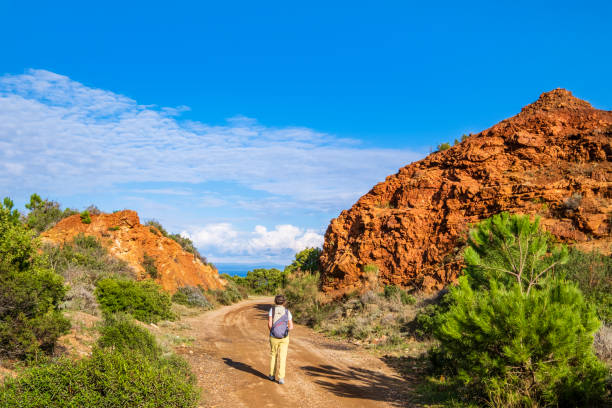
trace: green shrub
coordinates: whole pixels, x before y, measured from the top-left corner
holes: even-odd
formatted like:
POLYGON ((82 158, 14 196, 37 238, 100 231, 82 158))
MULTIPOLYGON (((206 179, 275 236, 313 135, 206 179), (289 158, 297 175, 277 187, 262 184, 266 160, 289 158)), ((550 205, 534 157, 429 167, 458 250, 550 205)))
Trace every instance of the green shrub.
POLYGON ((185 286, 183 287, 179 287, 176 293, 172 297, 173 302, 187 306, 194 307, 200 307, 208 310, 213 308, 213 306, 203 293, 201 289, 197 287, 189 286, 185 286))
POLYGON ((451 148, 451 145, 452 144, 444 142, 446 143, 442 143, 437 146, 438 151, 442 151, 447 150, 451 148))
POLYGON ((495 280, 499 284, 509 287, 516 284, 522 292, 529 294, 530 290, 535 289, 554 268, 567 262, 568 258, 568 249, 564 246, 552 246, 553 240, 551 234, 539 229, 539 216, 532 223, 528 215, 513 215, 503 212, 482 221, 469 232, 468 246, 463 253, 466 265, 465 272, 473 287, 486 289, 491 279, 495 280))
POLYGON ((159 275, 158 268, 157 270, 156 262, 155 258, 150 256, 145 252, 143 255, 143 259, 142 263, 141 263, 145 271, 151 278, 156 279, 159 275))
POLYGON ((163 319, 170 320, 174 318, 171 309, 171 299, 169 294, 163 291, 159 285, 152 281, 147 280, 143 281, 134 281, 116 278, 105 278, 98 281, 95 293, 98 301, 103 312, 108 313, 112 313, 125 312, 130 314, 139 320, 147 323, 156 322, 163 319))
POLYGON ((302 272, 315 273, 320 270, 320 264, 319 259, 322 252, 322 248, 307 248, 302 251, 296 253, 295 257, 291 264, 286 267, 284 271, 286 275, 301 271, 302 272))
POLYGON ((288 277, 287 284, 283 290, 286 297, 288 306, 292 313, 294 320, 298 323, 313 326, 317 326, 328 314, 331 310, 332 305, 327 305, 323 303, 320 297, 319 292, 320 277, 319 273, 298 273, 293 274, 288 277))
POLYGON ((425 339, 433 337, 435 329, 440 326, 440 317, 449 310, 451 302, 450 297, 446 291, 442 291, 437 297, 432 304, 428 304, 418 311, 412 325, 413 333, 417 339, 425 339))
POLYGON ((584 295, 586 300, 595 306, 598 316, 604 323, 608 324, 612 323, 612 257, 603 255, 597 252, 586 253, 572 247, 569 253, 569 257, 568 262, 555 268, 555 273, 562 277, 577 283, 584 295))
POLYGON ((416 303, 416 299, 400 287, 395 285, 385 285, 384 290, 384 296, 386 299, 399 298, 402 304, 407 305, 416 303))
POLYGON ((192 408, 196 407, 199 399, 199 393, 194 376, 185 361, 175 356, 166 358, 151 359, 140 353, 123 352, 116 349, 94 349, 92 357, 74 361, 64 358, 49 361, 23 370, 17 378, 8 378, 0 388, 0 408, 38 408, 42 407, 65 408, 83 407, 94 408, 125 407, 145 407, 192 408))
POLYGON ((118 226, 111 226, 113 227, 109 227, 108 230, 109 231, 117 231, 121 228, 118 226))
POLYGON ((268 269, 258 268, 251 271, 248 271, 246 277, 230 277, 230 280, 238 285, 246 288, 250 293, 261 294, 273 294, 286 285, 287 273, 274 268, 268 269))
POLYGON ((0 357, 23 358, 35 355, 41 351, 52 352, 57 339, 69 330, 71 323, 59 312, 59 305, 66 292, 62 277, 45 268, 38 254, 37 242, 32 237, 33 233, 19 221, 19 214, 12 209, 13 203, 8 197, 0 207, 0 357))
POLYGON ((218 303, 222 305, 230 305, 237 302, 241 300, 247 296, 246 294, 241 292, 239 287, 234 283, 232 281, 228 281, 227 285, 222 289, 212 290, 208 290, 207 294, 218 303))
POLYGON ((491 406, 515 407, 550 406, 585 406, 594 403, 603 396, 607 369, 593 354, 593 336, 600 324, 592 307, 586 303, 580 291, 574 284, 552 276, 552 269, 568 260, 566 248, 552 246, 550 236, 539 230, 538 218, 532 223, 527 216, 519 216, 502 213, 481 222, 470 233, 469 245, 465 252, 465 276, 460 277, 458 286, 449 290, 449 310, 438 317, 434 334, 441 346, 433 351, 434 362, 439 364, 477 398, 485 398, 491 406))
POLYGON ((80 213, 80 218, 83 224, 89 224, 91 223, 91 219, 90 214, 88 210, 86 210, 80 213))
POLYGON ((99 241, 96 237, 88 236, 81 233, 73 238, 71 242, 64 243, 62 246, 55 246, 51 245, 43 246, 43 252, 49 266, 59 274, 65 277, 67 281, 72 282, 79 279, 84 280, 91 283, 95 283, 99 278, 108 276, 117 275, 128 277, 133 277, 133 272, 130 266, 124 261, 118 259, 110 255, 107 250, 99 241), (74 269, 78 269, 85 272, 85 274, 80 273, 74 274, 69 273, 74 269))
POLYGON ((111 276, 121 276, 127 278, 132 278, 134 274, 130 266, 125 262, 109 255, 108 251, 100 243, 95 237, 80 234, 62 246, 43 245, 43 257, 50 268, 62 276, 69 285, 69 289, 62 304, 63 308, 83 311, 94 314, 99 310, 94 293, 95 285, 99 279, 111 276))
POLYGON ((30 202, 24 206, 31 211, 25 216, 25 222, 27 226, 38 233, 40 233, 49 229, 54 226, 57 222, 67 217, 78 213, 78 211, 67 208, 62 210, 59 203, 45 199, 44 201, 38 194, 32 194, 30 198, 30 202))
POLYGON ((442 318, 442 325, 435 329, 436 338, 441 342, 444 361, 451 366, 458 380, 465 384, 469 384, 472 392, 487 397, 498 406, 530 407, 540 404, 544 406, 588 406, 603 396, 608 369, 595 356, 592 351, 593 335, 599 326, 599 321, 576 287, 563 281, 552 282, 540 289, 532 291, 528 296, 521 292, 517 284, 511 288, 498 287, 492 280, 490 291, 486 294, 472 289, 466 278, 462 276, 459 287, 451 290, 452 306, 442 318))
POLYGON ((129 315, 121 314, 108 315, 105 318, 104 323, 99 327, 100 336, 97 342, 98 346, 103 349, 111 349, 119 351, 124 354, 128 354, 132 352, 137 352, 151 359, 158 359, 161 355, 161 350, 152 334, 145 329, 137 325, 129 315))

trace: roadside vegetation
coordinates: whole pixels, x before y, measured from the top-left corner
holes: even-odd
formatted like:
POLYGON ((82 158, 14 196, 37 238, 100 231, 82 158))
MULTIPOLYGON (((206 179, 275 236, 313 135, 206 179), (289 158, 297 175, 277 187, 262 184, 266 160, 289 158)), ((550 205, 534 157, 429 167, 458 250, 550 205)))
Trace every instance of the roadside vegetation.
MULTIPOLYGON (((15 372, 0 382, 0 407, 74 407, 78 406, 97 407, 126 406, 159 407, 196 407, 200 397, 195 378, 186 362, 158 344, 142 322, 150 323, 174 318, 171 297, 152 280, 136 281, 134 272, 128 264, 111 256, 96 238, 80 234, 62 245, 42 244, 37 236, 67 216, 81 214, 81 222, 91 222, 90 214, 100 214, 96 206, 91 206, 81 213, 71 209, 62 210, 59 204, 34 194, 26 206, 29 211, 25 216, 15 209, 10 199, 4 199, 0 207, 0 363, 15 372), (92 326, 94 345, 84 345, 90 352, 73 355, 64 354, 58 340, 71 331, 71 321, 64 315, 64 311, 74 319, 89 313, 94 322, 103 317, 102 324, 92 326)), ((183 292, 192 304, 194 294, 183 292)), ((199 297, 198 307, 206 306, 199 297)), ((72 321, 77 326, 81 326, 79 321, 72 321)))
POLYGON ((608 326, 610 310, 611 258, 595 253, 588 254, 556 244, 550 235, 541 230, 537 218, 534 222, 527 217, 502 213, 481 222, 470 232, 464 256, 465 270, 457 285, 430 297, 405 291, 400 287, 379 284, 376 267, 368 264, 363 268, 366 278, 362 289, 333 302, 324 299, 318 289, 320 283, 318 273, 298 271, 288 276, 284 290, 297 321, 332 336, 345 338, 387 354, 384 359, 406 373, 420 372, 426 380, 420 386, 421 402, 426 405, 455 407, 490 406, 494 407, 607 406, 610 402, 612 334, 608 326))

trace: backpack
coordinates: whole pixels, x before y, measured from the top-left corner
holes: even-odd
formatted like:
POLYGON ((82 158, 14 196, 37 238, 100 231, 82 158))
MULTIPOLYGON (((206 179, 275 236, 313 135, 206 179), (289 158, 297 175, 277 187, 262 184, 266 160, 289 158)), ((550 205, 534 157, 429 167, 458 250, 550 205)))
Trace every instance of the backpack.
MULTIPOLYGON (((289 311, 285 307, 285 313, 279 319, 279 320, 274 323, 270 331, 270 336, 275 338, 280 339, 287 337, 289 332, 288 325, 288 320, 289 322, 288 315, 289 311)), ((272 321, 274 322, 276 307, 273 308, 272 321)))

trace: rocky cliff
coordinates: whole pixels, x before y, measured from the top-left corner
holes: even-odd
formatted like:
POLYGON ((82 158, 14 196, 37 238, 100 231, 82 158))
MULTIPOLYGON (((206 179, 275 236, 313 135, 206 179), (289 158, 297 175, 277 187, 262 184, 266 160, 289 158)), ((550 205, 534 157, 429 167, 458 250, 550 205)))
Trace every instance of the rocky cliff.
POLYGON ((468 138, 447 150, 433 153, 424 159, 407 166, 377 185, 348 210, 343 211, 328 227, 321 258, 323 290, 333 294, 340 294, 360 287, 366 278, 363 270, 378 269, 380 282, 427 290, 439 289, 456 278, 461 269, 460 248, 464 243, 469 224, 503 211, 542 216, 542 226, 563 241, 587 249, 596 248, 608 254, 611 250, 612 194, 612 111, 595 110, 589 103, 574 97, 569 91, 557 89, 541 95, 537 101, 523 108, 520 113, 468 138))
POLYGON ((74 236, 80 233, 97 237, 104 246, 109 250, 110 254, 125 261, 133 267, 138 278, 149 278, 142 264, 146 254, 153 259, 158 272, 156 280, 166 291, 175 292, 180 286, 201 286, 206 289, 218 289, 224 287, 225 281, 220 278, 216 269, 210 265, 203 263, 192 254, 186 251, 175 241, 164 236, 155 229, 141 224, 137 212, 126 210, 108 214, 91 215, 91 224, 84 224, 78 214, 64 219, 51 229, 40 235, 44 241, 60 244, 72 240, 74 236))

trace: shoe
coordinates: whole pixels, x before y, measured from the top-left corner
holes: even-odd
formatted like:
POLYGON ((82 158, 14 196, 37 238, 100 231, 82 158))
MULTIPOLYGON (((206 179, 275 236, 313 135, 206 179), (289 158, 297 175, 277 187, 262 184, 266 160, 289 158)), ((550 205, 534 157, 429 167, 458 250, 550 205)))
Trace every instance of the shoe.
POLYGON ((282 378, 283 379, 279 379, 278 381, 279 385, 280 383, 281 385, 285 383, 284 379, 282 378))
POLYGON ((270 381, 275 381, 275 377, 273 375, 269 375, 268 378, 270 381))

